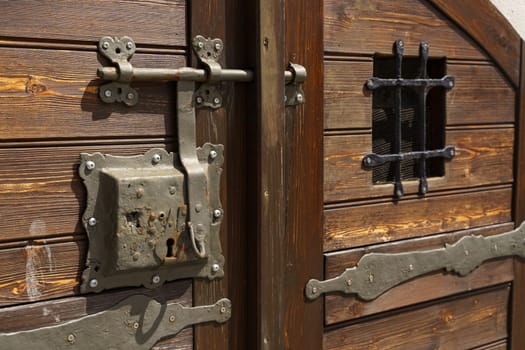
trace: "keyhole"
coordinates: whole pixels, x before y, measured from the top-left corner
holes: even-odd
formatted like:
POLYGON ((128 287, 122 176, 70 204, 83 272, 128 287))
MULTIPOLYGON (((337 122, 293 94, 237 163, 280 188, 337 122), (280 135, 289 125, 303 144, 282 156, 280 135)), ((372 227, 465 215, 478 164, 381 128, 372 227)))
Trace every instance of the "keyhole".
POLYGON ((172 257, 173 255, 173 253, 174 239, 171 238, 166 241, 167 247, 167 252, 166 257, 172 257))

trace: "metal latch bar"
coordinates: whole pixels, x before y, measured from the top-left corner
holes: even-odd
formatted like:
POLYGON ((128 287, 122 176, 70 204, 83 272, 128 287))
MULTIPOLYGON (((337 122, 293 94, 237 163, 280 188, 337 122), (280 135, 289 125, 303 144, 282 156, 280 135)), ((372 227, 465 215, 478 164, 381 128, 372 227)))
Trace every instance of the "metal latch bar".
POLYGON ((399 284, 425 274, 443 269, 464 276, 470 273, 485 261, 500 257, 516 256, 525 257, 525 221, 516 229, 502 234, 485 237, 481 236, 465 236, 452 245, 446 244, 445 247, 431 250, 400 253, 370 253, 363 256, 355 267, 346 269, 342 274, 337 277, 322 281, 312 279, 307 283, 305 291, 306 297, 312 300, 318 298, 324 293, 339 292, 347 294, 355 294, 365 300, 372 300, 399 284))
POLYGON ((41 348, 45 349, 68 350, 72 349, 85 350, 127 349, 148 350, 162 338, 175 335, 188 326, 208 322, 224 323, 231 318, 231 301, 223 298, 213 305, 186 307, 180 304, 161 304, 153 299, 142 295, 136 295, 126 299, 110 309, 75 320, 53 326, 11 333, 0 333, 0 343, 2 348, 9 349, 30 349, 41 348))

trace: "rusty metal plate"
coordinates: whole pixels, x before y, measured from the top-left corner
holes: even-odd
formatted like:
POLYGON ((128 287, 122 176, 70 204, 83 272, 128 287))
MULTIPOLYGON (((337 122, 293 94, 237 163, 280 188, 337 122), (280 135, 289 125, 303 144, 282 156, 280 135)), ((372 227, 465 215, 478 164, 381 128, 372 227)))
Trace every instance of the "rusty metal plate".
POLYGON ((131 156, 118 156, 82 153, 79 171, 87 190, 87 206, 82 220, 89 238, 89 248, 86 267, 82 275, 81 291, 85 293, 126 286, 143 286, 153 288, 160 286, 166 281, 191 277, 206 277, 211 279, 223 276, 223 259, 219 239, 219 226, 223 215, 218 194, 223 153, 223 145, 206 144, 196 150, 198 162, 204 171, 208 196, 204 212, 209 213, 206 219, 206 235, 198 241, 206 255, 199 255, 188 229, 187 184, 183 167, 179 163, 178 156, 161 149, 151 149, 143 155, 131 156))

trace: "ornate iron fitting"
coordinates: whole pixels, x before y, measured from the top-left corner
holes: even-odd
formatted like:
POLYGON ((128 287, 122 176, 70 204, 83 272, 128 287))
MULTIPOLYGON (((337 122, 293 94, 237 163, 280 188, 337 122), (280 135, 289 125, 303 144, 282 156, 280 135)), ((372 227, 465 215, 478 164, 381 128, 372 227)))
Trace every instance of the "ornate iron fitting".
POLYGON ((154 300, 143 295, 136 295, 126 299, 111 309, 53 326, 11 333, 0 333, 0 342, 5 349, 34 349, 38 343, 38 348, 46 349, 67 350, 71 349, 84 350, 127 349, 149 350, 162 338, 175 335, 188 326, 208 322, 224 323, 231 318, 231 302, 227 299, 222 299, 212 305, 192 307, 186 307, 179 304, 161 304, 154 300))
POLYGON ((363 300, 372 300, 397 285, 428 273, 444 269, 448 272, 454 272, 461 276, 467 275, 484 262, 495 258, 513 256, 525 257, 525 221, 516 229, 502 234, 491 236, 465 236, 453 244, 446 244, 444 248, 430 250, 388 254, 384 253, 372 253, 364 255, 359 261, 355 267, 346 269, 342 274, 337 277, 322 281, 311 279, 306 285, 305 294, 308 299, 313 300, 326 293, 338 292, 346 294, 355 294, 363 300))

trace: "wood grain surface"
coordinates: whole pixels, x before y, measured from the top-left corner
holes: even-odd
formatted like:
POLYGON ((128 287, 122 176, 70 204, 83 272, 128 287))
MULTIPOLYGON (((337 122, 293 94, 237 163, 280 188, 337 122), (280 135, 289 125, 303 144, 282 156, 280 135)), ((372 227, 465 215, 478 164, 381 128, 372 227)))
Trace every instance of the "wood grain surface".
MULTIPOLYGON (((416 304, 502 283, 511 282, 514 276, 513 271, 513 257, 491 261, 484 263, 471 273, 463 277, 443 271, 439 271, 422 276, 397 286, 371 301, 365 302, 352 295, 341 295, 333 294, 325 296, 325 321, 328 325, 416 304)), ((363 255, 374 252, 381 253, 398 253, 442 248, 446 244, 453 244, 466 235, 491 235, 506 232, 513 229, 513 223, 503 224, 456 232, 452 234, 442 234, 435 236, 414 239, 339 252, 326 254, 325 259, 326 278, 333 278, 340 274, 347 268, 354 267, 363 255)))
MULTIPOLYGON (((429 178, 429 188, 431 192, 448 189, 475 187, 494 184, 508 184, 513 182, 513 169, 512 165, 514 141, 514 131, 513 127, 493 129, 467 129, 447 130, 445 144, 456 146, 456 155, 453 160, 444 162, 445 166, 445 176, 429 178)), ((360 134, 358 135, 325 136, 324 165, 324 203, 338 202, 385 196, 391 197, 393 192, 393 184, 374 184, 372 177, 372 170, 363 168, 362 160, 365 155, 372 152, 372 134, 360 134)), ((405 194, 417 194, 419 180, 406 180, 403 182, 405 194)))
POLYGON ((329 251, 403 239, 422 236, 507 222, 511 222, 512 188, 509 186, 498 189, 486 189, 481 191, 441 195, 415 199, 407 199, 396 202, 391 202, 354 206, 325 210, 324 216, 325 222, 325 233, 324 248, 325 252, 329 251))
POLYGON ((409 349, 413 350, 434 349, 468 349, 494 342, 507 337, 507 325, 509 294, 510 287, 503 285, 494 289, 481 293, 466 295, 456 299, 446 300, 410 308, 404 312, 385 315, 380 318, 372 318, 367 321, 328 331, 324 337, 324 349, 409 349))

